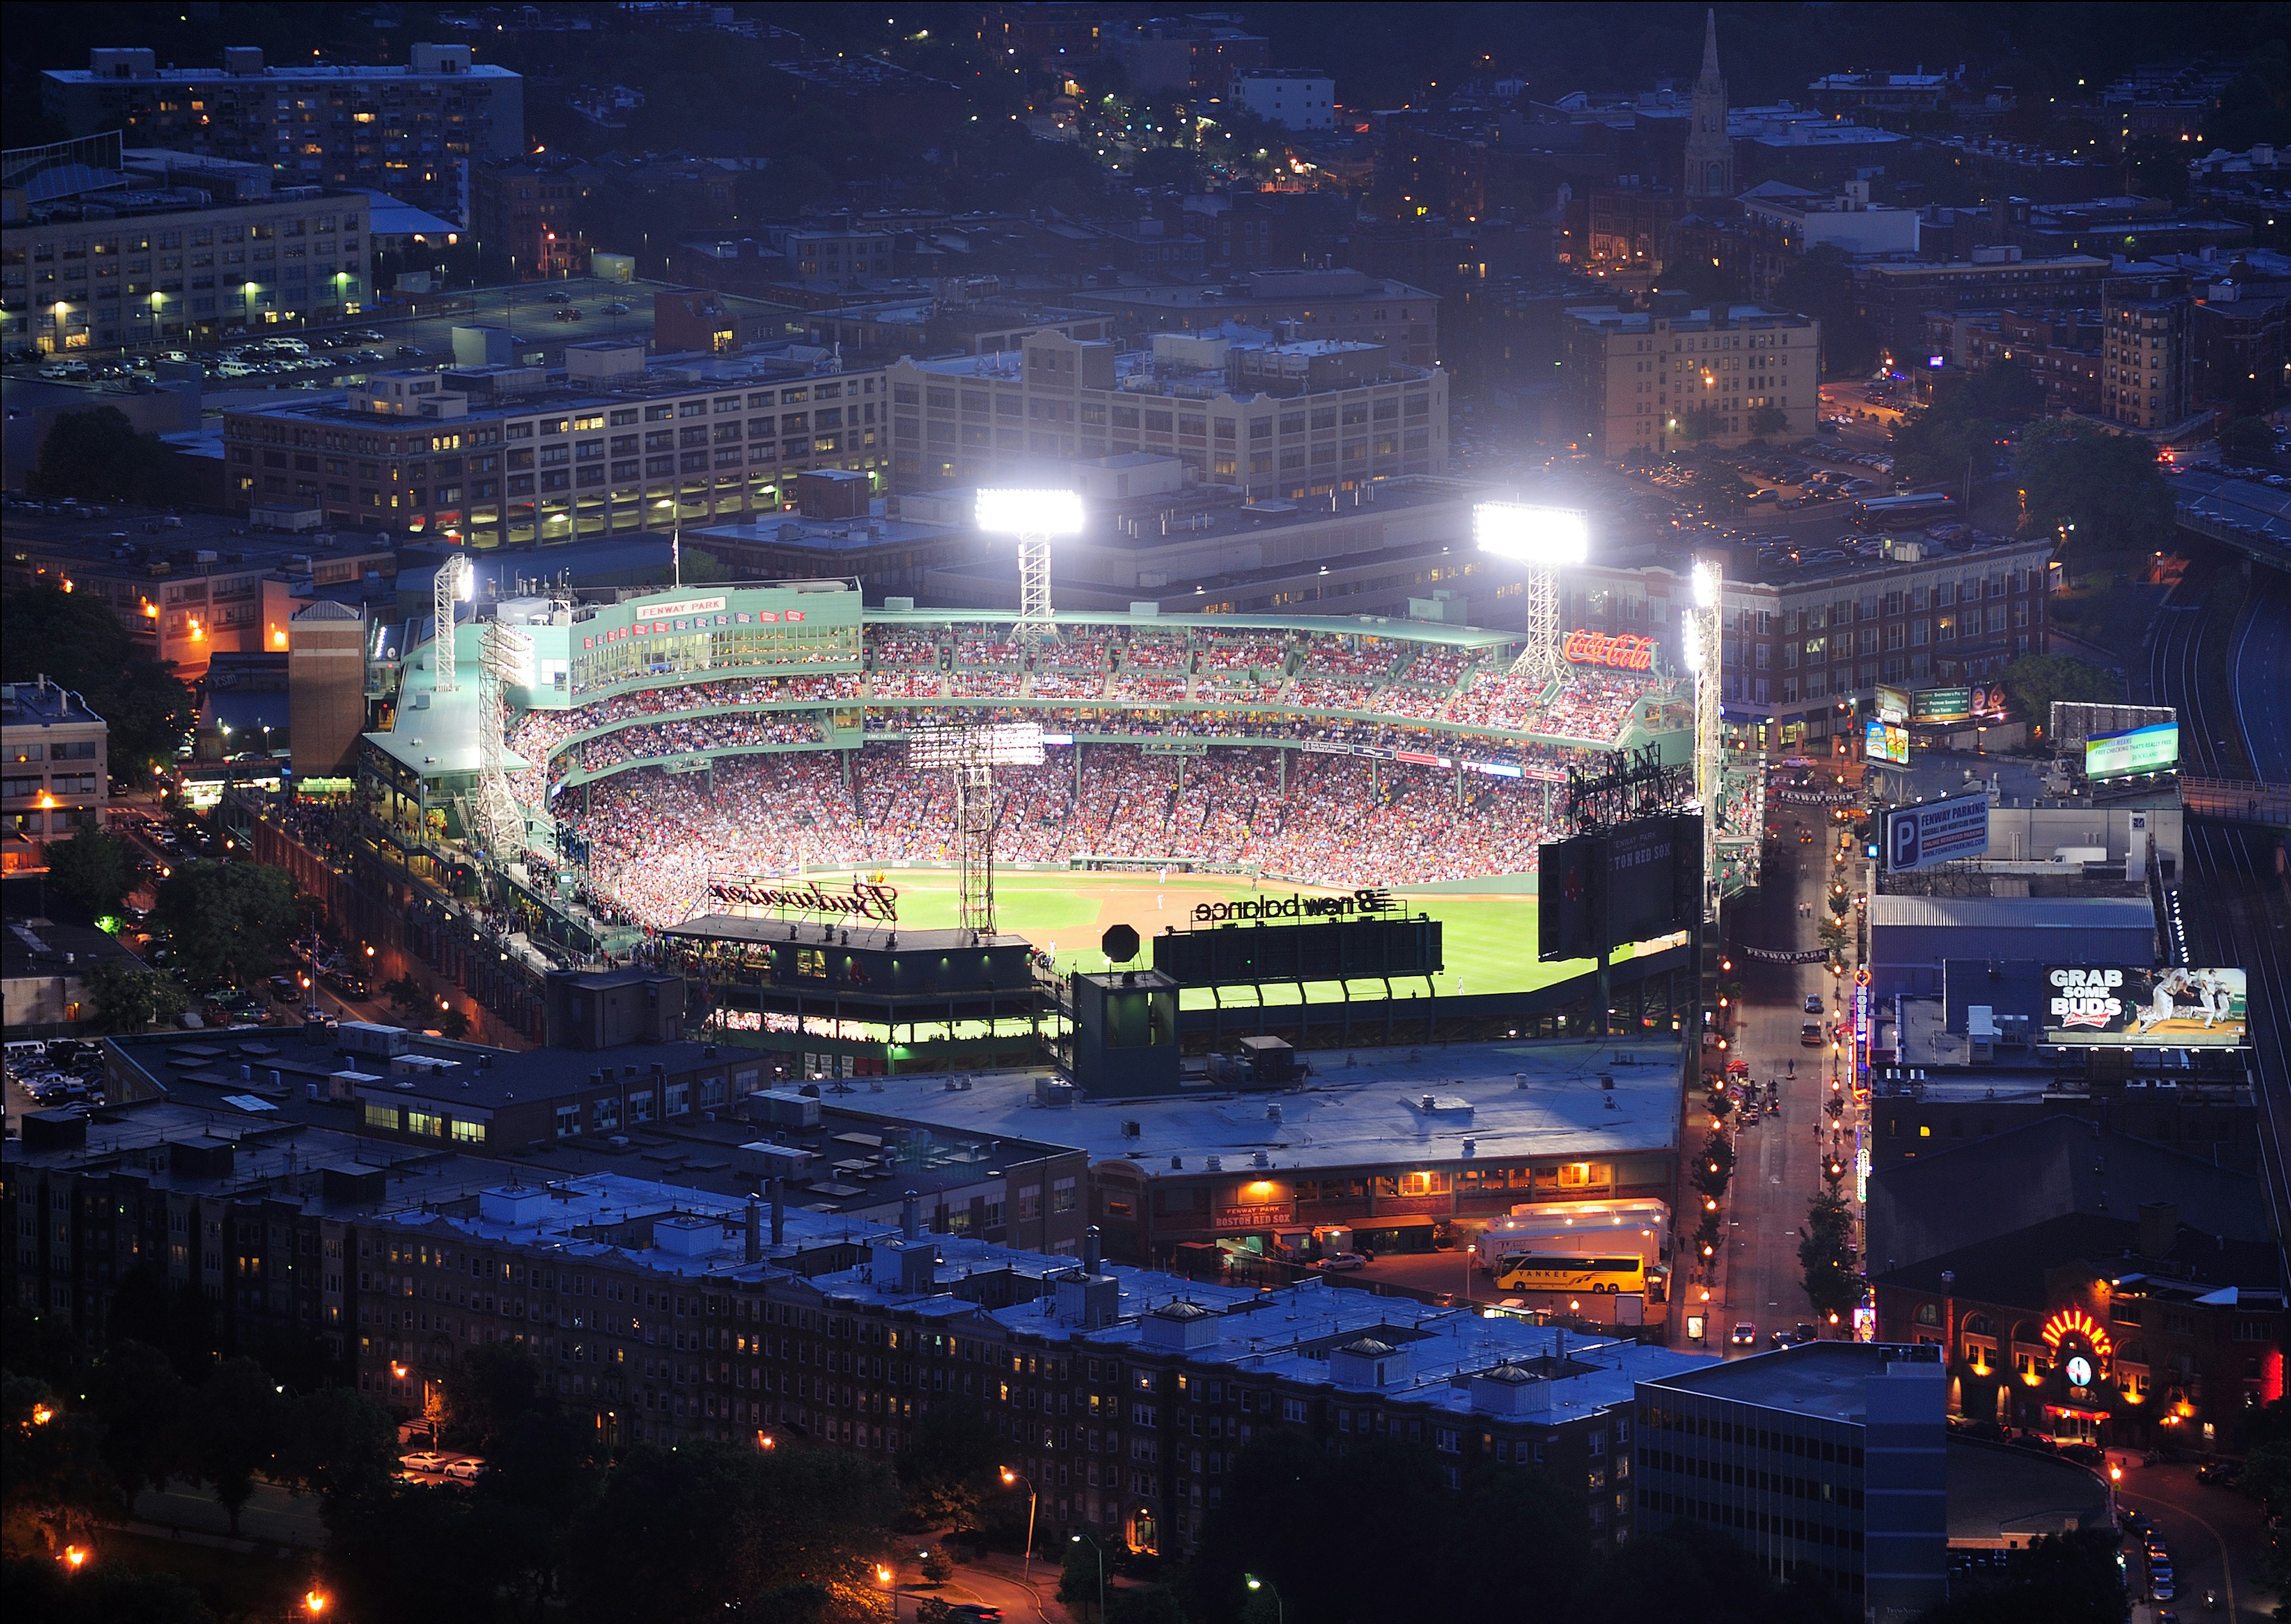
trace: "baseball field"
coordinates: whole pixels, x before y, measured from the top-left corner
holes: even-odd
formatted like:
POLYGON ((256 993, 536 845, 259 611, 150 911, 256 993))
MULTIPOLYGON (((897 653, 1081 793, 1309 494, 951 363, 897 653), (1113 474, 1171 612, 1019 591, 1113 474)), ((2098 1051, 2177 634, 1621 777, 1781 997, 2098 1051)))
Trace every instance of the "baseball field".
MULTIPOLYGON (((999 926, 1053 954, 1061 969, 1102 970, 1109 967, 1098 943, 1107 927, 1126 922, 1148 939, 1170 927, 1188 929, 1195 905, 1266 896, 1346 894, 1339 890, 1267 880, 1260 888, 1240 878, 1170 873, 1164 880, 1151 873, 1017 872, 998 872, 995 885, 999 926)), ((1395 890, 1395 901, 1442 921, 1445 969, 1433 980, 1441 996, 1532 990, 1591 969, 1590 960, 1542 963, 1536 956, 1536 904, 1532 895, 1412 894, 1395 890)), ((880 872, 880 880, 898 890, 899 925, 912 929, 953 929, 958 921, 954 877, 945 870, 880 872)), ((1305 984, 1305 995, 1315 1002, 1344 996, 1334 984, 1305 984)), ((1296 986, 1266 986, 1266 1003, 1298 1001, 1296 986)), ((1212 993, 1206 988, 1187 990, 1184 1005, 1208 1007, 1212 993)), ((1360 984, 1355 997, 1383 996, 1380 985, 1360 984)), ((1619 960, 1630 956, 1627 946, 1613 955, 1619 960)), ((1150 939, 1140 961, 1150 962, 1150 939)))

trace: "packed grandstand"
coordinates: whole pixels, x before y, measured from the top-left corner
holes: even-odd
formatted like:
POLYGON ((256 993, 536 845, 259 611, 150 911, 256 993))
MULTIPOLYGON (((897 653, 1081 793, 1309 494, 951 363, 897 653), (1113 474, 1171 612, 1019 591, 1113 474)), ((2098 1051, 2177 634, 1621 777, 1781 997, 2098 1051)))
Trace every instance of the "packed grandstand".
POLYGON ((687 918, 711 876, 951 863, 952 794, 942 776, 912 771, 900 738, 920 722, 1033 720, 1052 747, 1044 765, 997 773, 994 813, 997 860, 1018 864, 1158 864, 1240 870, 1330 885, 1418 883, 1532 871, 1538 842, 1554 837, 1555 784, 1589 753, 1687 728, 1686 690, 1660 674, 1576 668, 1557 682, 1513 676, 1504 638, 1414 627, 1395 635, 1316 623, 1223 625, 1183 619, 1066 623, 1039 650, 1015 642, 1007 616, 871 621, 855 670, 687 678, 510 716, 514 793, 587 880, 581 888, 600 911, 654 927, 687 918))

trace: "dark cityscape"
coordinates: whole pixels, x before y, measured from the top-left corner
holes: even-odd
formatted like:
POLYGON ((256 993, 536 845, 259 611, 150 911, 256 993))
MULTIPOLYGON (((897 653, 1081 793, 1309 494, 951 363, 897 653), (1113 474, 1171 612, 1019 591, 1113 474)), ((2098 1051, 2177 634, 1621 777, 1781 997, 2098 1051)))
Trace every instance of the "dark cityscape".
POLYGON ((0 1158, 0 1605, 41 1624, 2262 1624, 2291 1600, 2291 4, 242 4, 13 5, 0 48, 0 975, 6 1110, 0 1158))

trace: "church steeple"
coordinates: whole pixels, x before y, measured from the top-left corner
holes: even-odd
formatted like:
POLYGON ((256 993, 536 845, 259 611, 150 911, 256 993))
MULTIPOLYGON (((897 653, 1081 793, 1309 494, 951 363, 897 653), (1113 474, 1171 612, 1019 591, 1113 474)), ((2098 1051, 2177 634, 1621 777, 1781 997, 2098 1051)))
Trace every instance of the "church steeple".
POLYGON ((1684 155, 1684 194, 1692 198, 1731 199, 1734 194, 1732 144, 1727 132, 1727 92, 1718 60, 1714 9, 1707 11, 1702 68, 1692 92, 1692 121, 1684 155))

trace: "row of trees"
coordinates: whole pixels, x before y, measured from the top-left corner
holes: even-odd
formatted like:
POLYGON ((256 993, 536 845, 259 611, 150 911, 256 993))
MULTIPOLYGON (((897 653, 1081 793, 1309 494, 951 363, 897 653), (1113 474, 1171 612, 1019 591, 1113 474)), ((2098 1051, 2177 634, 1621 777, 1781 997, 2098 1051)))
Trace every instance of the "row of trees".
POLYGON ((131 779, 172 761, 197 712, 190 692, 169 665, 143 656, 110 607, 89 594, 72 592, 44 580, 32 586, 11 590, 0 602, 0 681, 28 684, 42 676, 79 693, 107 723, 109 765, 114 776, 131 779))

